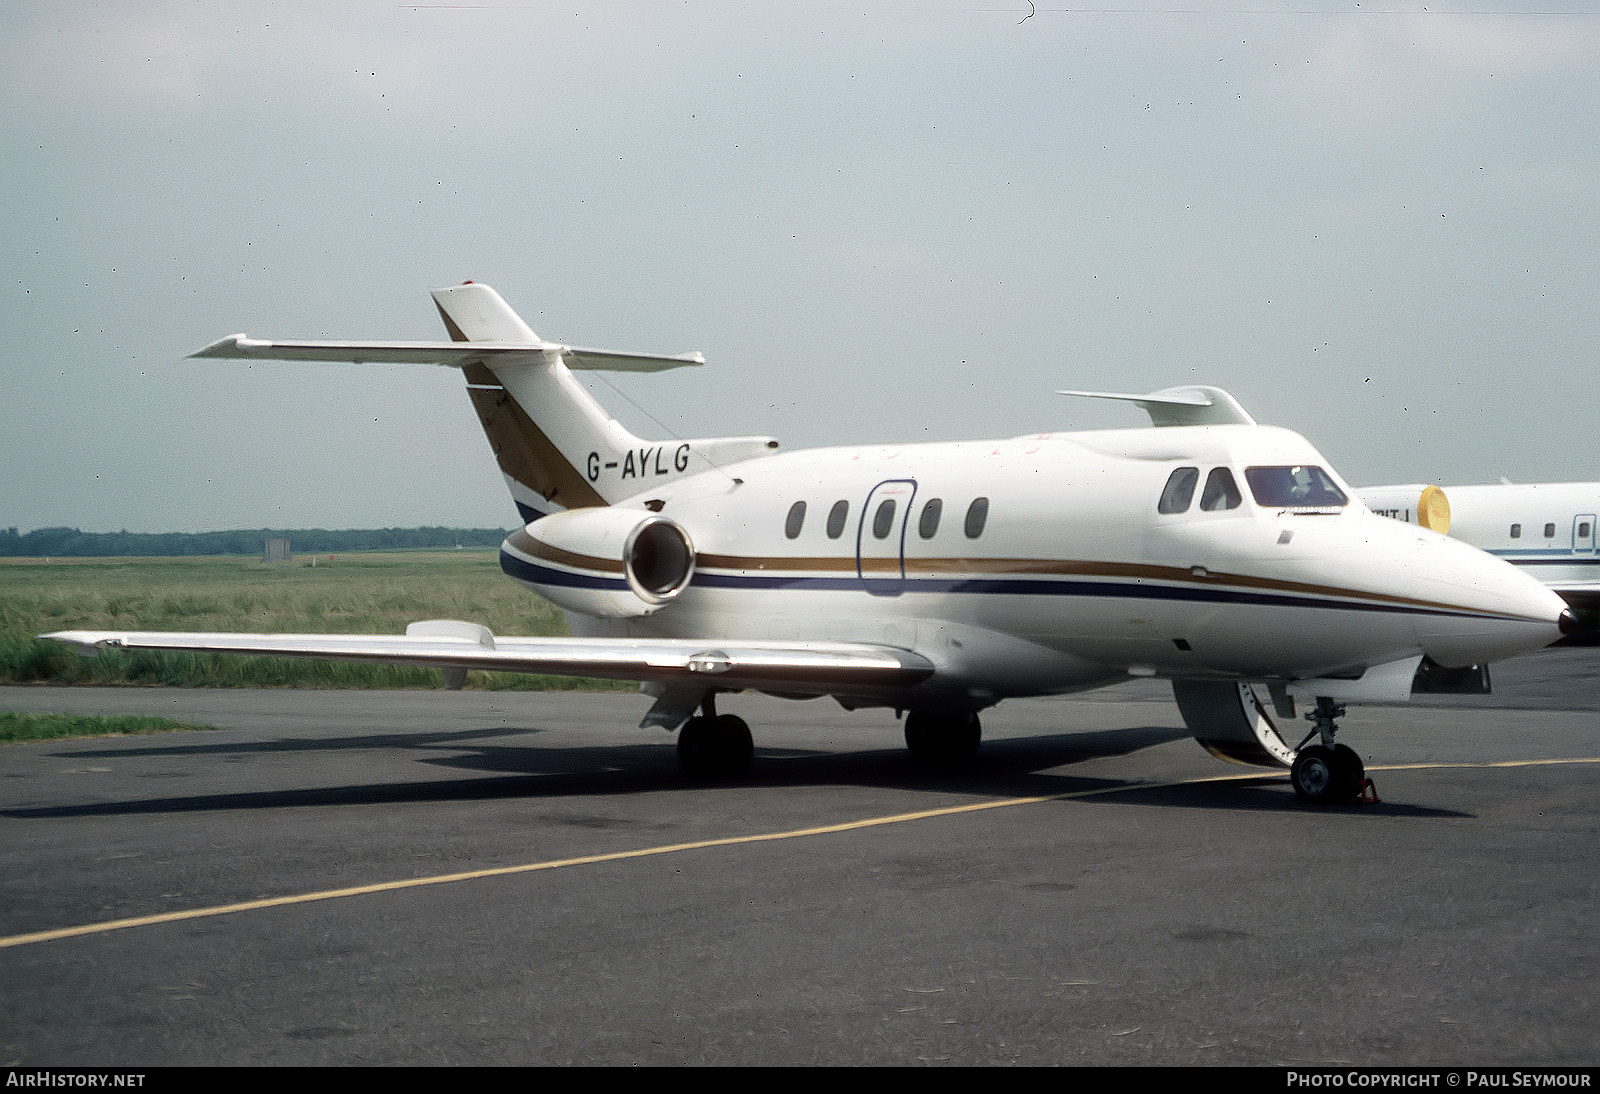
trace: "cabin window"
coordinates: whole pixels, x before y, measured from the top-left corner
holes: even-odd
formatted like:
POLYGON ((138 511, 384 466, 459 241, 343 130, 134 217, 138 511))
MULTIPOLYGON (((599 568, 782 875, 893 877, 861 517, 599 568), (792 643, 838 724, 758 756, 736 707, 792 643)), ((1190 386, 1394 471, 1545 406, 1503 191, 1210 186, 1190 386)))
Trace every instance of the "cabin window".
POLYGON ((873 518, 872 530, 874 537, 881 540, 887 538, 893 526, 896 504, 893 499, 885 499, 878 507, 873 518))
POLYGON ((1191 504, 1198 479, 1198 469, 1194 467, 1180 467, 1172 472, 1162 493, 1158 506, 1158 512, 1165 514, 1174 514, 1186 512, 1191 504))
POLYGON ((1242 499, 1234 478, 1228 468, 1220 467, 1212 470, 1208 475, 1201 499, 1200 508, 1205 511, 1233 510, 1241 504, 1242 499))
POLYGON ((800 535, 804 522, 807 506, 805 501, 797 501, 789 509, 785 524, 785 534, 788 539, 796 539, 800 535))
POLYGON ((1266 508, 1339 508, 1348 504, 1348 498, 1322 468, 1314 466, 1284 466, 1280 467, 1250 467, 1244 473, 1256 503, 1266 508))
POLYGON ((1515 523, 1510 526, 1510 538, 1515 539, 1521 538, 1522 531, 1522 527, 1520 523, 1515 523))
POLYGON ((1555 529, 1556 527, 1554 523, 1547 523, 1544 527, 1544 534, 1545 538, 1553 538, 1555 535, 1555 529))
POLYGON ((849 503, 844 500, 839 500, 831 507, 826 524, 826 533, 829 539, 837 539, 842 535, 848 515, 849 503))
POLYGON ((970 504, 965 517, 964 526, 964 532, 967 538, 972 539, 979 538, 984 531, 989 507, 989 499, 985 497, 978 497, 970 504))
POLYGON ((942 512, 942 499, 935 498, 928 501, 921 512, 918 527, 919 536, 924 539, 932 539, 937 532, 942 512))
POLYGON ((1590 536, 1591 526, 1589 522, 1582 522, 1578 524, 1577 535, 1578 539, 1586 539, 1590 536))

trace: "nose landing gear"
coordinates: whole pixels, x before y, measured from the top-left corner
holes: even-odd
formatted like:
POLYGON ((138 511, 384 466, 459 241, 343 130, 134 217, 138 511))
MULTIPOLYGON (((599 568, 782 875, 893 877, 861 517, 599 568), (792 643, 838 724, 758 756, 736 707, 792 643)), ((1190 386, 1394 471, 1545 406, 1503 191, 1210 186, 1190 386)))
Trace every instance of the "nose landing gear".
POLYGON ((1291 782, 1296 796, 1302 800, 1320 804, 1352 801, 1372 793, 1370 800, 1377 801, 1359 755, 1348 746, 1334 743, 1337 719, 1345 716, 1346 706, 1326 697, 1316 699, 1316 708, 1305 717, 1315 725, 1297 750, 1291 770, 1291 782), (1320 737, 1320 744, 1307 745, 1313 737, 1320 737))

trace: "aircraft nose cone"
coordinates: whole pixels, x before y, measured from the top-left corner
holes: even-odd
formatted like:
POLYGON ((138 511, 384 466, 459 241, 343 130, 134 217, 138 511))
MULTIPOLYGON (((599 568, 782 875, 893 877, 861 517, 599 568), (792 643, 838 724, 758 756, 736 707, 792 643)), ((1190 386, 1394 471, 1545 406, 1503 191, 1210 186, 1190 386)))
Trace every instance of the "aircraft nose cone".
POLYGON ((1569 608, 1563 611, 1558 619, 1558 626, 1562 635, 1570 635, 1578 632, 1581 628, 1581 624, 1576 614, 1569 608))

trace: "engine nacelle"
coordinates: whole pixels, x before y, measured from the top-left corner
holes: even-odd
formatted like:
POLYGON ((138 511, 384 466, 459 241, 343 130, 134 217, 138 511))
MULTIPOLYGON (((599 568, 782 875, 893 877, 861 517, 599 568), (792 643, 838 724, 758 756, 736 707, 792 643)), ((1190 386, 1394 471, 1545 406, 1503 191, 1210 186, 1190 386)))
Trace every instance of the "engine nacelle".
POLYGON ((687 587, 694 573, 695 551, 686 530, 670 519, 641 510, 597 507, 564 511, 534 521, 505 540, 501 550, 502 570, 559 606, 579 613, 607 618, 648 616, 668 604, 687 587))

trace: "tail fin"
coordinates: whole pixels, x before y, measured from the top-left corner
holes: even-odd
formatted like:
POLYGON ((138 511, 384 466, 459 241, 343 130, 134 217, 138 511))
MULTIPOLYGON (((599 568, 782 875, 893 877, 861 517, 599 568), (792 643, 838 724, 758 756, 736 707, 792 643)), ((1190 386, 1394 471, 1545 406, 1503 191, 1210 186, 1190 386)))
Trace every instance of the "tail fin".
MULTIPOLYGON (((547 514, 553 508, 604 506, 617 499, 603 494, 587 474, 588 454, 636 448, 643 443, 608 415, 562 364, 559 354, 549 352, 492 363, 472 363, 463 367, 469 395, 524 523, 547 514), (539 408, 544 428, 534 422, 525 407, 539 408)), ((453 342, 539 342, 537 336, 493 288, 471 282, 431 293, 453 342)))
MULTIPOLYGON (((756 437, 667 442, 642 440, 624 428, 601 407, 571 373, 570 368, 640 371, 702 363, 699 355, 651 357, 561 346, 533 355, 497 354, 463 368, 468 390, 523 520, 530 521, 555 509, 608 505, 638 493, 654 484, 741 459, 770 454, 779 446, 772 438, 756 437)), ((450 337, 457 342, 539 342, 537 336, 491 287, 471 282, 432 292, 450 337)))
POLYGON ((433 291, 432 297, 452 341, 461 342, 539 342, 538 337, 493 288, 468 281, 460 285, 433 291))
POLYGON ((704 363, 700 354, 664 356, 581 348, 541 340, 490 286, 470 282, 432 293, 451 342, 295 341, 253 339, 241 334, 219 340, 195 353, 193 357, 442 364, 462 368, 470 395, 523 520, 529 522, 557 509, 610 505, 667 481, 776 451, 779 442, 764 436, 663 442, 642 440, 612 419, 569 370, 651 371, 704 363))

